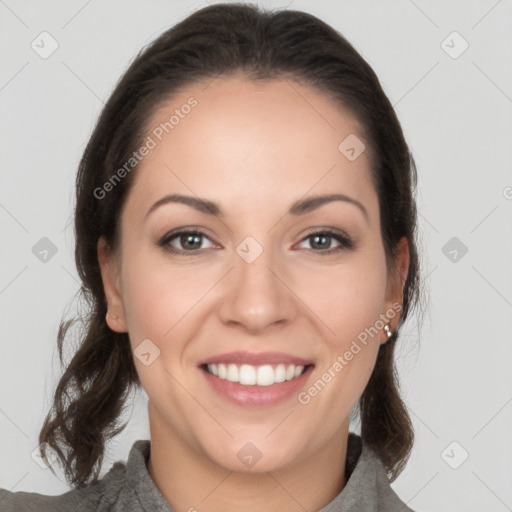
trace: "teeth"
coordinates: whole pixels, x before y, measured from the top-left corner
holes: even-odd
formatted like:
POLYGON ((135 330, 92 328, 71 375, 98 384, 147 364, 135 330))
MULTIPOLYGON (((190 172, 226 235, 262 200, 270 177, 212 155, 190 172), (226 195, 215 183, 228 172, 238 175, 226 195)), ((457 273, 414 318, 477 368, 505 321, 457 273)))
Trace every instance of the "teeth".
POLYGON ((234 364, 229 364, 227 368, 227 373, 226 380, 228 380, 232 382, 238 382, 239 380, 239 374, 238 367, 234 364))
POLYGON ((280 382, 284 382, 286 379, 286 368, 284 364, 280 364, 276 367, 275 372, 275 382, 280 383, 280 382))
POLYGON ((255 367, 245 364, 240 366, 239 379, 229 379, 229 375, 227 380, 231 380, 231 382, 239 382, 244 385, 252 385, 256 384, 257 375, 255 367))
POLYGON ((268 365, 258 367, 256 384, 260 386, 266 386, 271 385, 275 383, 275 375, 272 366, 268 365))
POLYGON ((303 372, 306 366, 296 366, 292 364, 287 365, 283 364, 279 364, 275 366, 270 365, 254 366, 246 364, 239 365, 233 364, 224 364, 207 364, 207 371, 220 379, 245 385, 249 385, 268 386, 290 380, 300 376, 303 372))

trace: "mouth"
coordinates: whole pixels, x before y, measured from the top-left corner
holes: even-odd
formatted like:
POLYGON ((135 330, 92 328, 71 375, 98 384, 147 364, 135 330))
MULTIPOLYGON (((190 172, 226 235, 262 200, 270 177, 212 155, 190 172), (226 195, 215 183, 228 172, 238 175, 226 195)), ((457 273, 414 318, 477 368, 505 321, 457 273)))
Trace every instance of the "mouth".
POLYGON ((315 367, 314 363, 305 359, 282 353, 263 353, 233 352, 232 353, 220 355, 201 362, 199 368, 213 391, 219 396, 239 406, 254 406, 258 407, 275 405, 290 399, 299 392, 315 367))
POLYGON ((300 377, 313 364, 303 365, 286 364, 282 363, 275 365, 266 364, 258 366, 247 364, 219 363, 221 364, 205 364, 201 366, 203 370, 219 379, 239 384, 245 386, 271 386, 275 384, 282 383, 300 377))

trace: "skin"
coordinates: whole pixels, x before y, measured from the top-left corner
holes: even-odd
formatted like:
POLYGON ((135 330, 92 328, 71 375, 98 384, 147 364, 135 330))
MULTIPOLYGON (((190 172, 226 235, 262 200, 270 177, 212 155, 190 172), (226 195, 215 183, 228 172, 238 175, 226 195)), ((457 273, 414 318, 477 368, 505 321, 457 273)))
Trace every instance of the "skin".
MULTIPOLYGON (((150 126, 156 126, 194 95, 199 104, 142 160, 122 212, 119 251, 111 251, 102 237, 98 243, 98 255, 109 309, 108 324, 115 332, 128 332, 133 349, 148 338, 161 353, 148 367, 135 357, 137 371, 148 399, 151 446, 148 471, 161 493, 177 511, 238 512, 241 502, 245 511, 318 510, 332 500, 346 485, 344 470, 350 411, 364 390, 375 364, 380 343, 388 339, 383 329, 305 406, 295 396, 281 404, 255 409, 231 404, 211 390, 196 365, 205 358, 236 350, 286 352, 315 362, 305 390, 343 354, 360 333, 402 300, 402 286, 409 264, 407 240, 401 240, 394 273, 387 274, 381 233, 378 198, 371 181, 367 152, 350 162, 337 147, 352 132, 364 141, 358 122, 315 88, 282 80, 253 83, 240 74, 215 79, 210 85, 191 84, 155 113, 150 126), (205 232, 194 255, 173 255, 156 244, 169 231, 188 226, 205 232), (144 216, 151 206, 164 195, 174 193, 215 201, 226 214, 220 219, 181 204, 169 203, 144 216), (292 203, 306 196, 340 193, 361 202, 368 216, 350 202, 334 201, 301 216, 285 215, 292 203), (355 243, 353 248, 321 256, 321 249, 341 246, 333 237, 316 248, 310 235, 326 229, 345 231, 355 243), (250 235, 264 250, 250 265, 235 252, 238 245, 250 235), (236 454, 249 441, 263 454, 255 465, 247 469, 236 454)), ((187 250, 176 237, 171 244, 183 253, 187 250)), ((400 317, 397 313, 389 325, 394 331, 400 317)))

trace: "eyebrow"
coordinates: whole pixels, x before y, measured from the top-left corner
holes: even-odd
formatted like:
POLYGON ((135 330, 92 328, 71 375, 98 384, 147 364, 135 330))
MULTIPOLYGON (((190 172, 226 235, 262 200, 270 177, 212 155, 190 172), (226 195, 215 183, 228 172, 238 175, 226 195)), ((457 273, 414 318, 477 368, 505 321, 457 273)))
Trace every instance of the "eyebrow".
MULTIPOLYGON (((350 197, 343 194, 332 194, 328 195, 314 196, 309 198, 296 201, 289 209, 288 213, 295 216, 303 215, 319 208, 325 204, 335 201, 342 201, 356 206, 363 214, 366 220, 369 221, 369 216, 365 207, 358 201, 350 197)), ((173 203, 185 204, 193 208, 202 213, 218 217, 224 217, 224 213, 220 207, 214 202, 194 197, 177 194, 171 194, 163 197, 154 203, 149 209, 145 216, 146 218, 155 210, 159 207, 166 204, 173 203)))

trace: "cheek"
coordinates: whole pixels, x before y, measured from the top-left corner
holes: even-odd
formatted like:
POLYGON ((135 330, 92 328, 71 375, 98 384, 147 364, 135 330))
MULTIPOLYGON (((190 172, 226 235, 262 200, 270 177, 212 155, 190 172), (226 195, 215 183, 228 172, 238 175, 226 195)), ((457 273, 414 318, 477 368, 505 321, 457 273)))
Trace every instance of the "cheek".
POLYGON ((123 278, 122 289, 124 310, 127 329, 134 354, 137 371, 143 387, 148 395, 157 403, 162 399, 176 402, 180 396, 180 387, 174 385, 170 374, 182 381, 181 359, 188 339, 193 336, 192 330, 197 328, 197 323, 188 321, 194 313, 194 307, 209 288, 207 277, 198 277, 197 272, 189 271, 171 265, 162 258, 135 248, 126 251, 123 263, 123 278), (148 366, 137 360, 137 347, 147 338, 158 348, 148 345, 151 358, 158 354, 148 366))
MULTIPOLYGON (((373 370, 382 334, 382 320, 379 321, 384 305, 387 279, 385 261, 383 250, 376 246, 373 251, 367 251, 364 257, 354 257, 349 264, 322 268, 318 267, 308 273, 301 296, 315 314, 322 320, 324 336, 322 340, 322 359, 319 369, 319 379, 312 389, 306 390, 305 401, 311 399, 320 410, 338 411, 340 417, 344 417, 363 392, 373 370), (316 399, 317 394, 323 398, 316 399)), ((336 427, 337 419, 333 419, 332 428, 336 427)))
POLYGON ((171 265, 162 258, 142 253, 130 252, 124 263, 123 298, 128 331, 144 337, 153 337, 157 340, 163 341, 171 337, 174 329, 180 322, 189 313, 205 294, 215 281, 205 275, 198 274, 197 269, 189 269, 171 265))
POLYGON ((321 319, 329 333, 328 339, 341 350, 346 343, 355 338, 362 332, 375 324, 383 310, 386 291, 386 271, 384 259, 378 260, 372 256, 365 258, 354 257, 352 261, 346 265, 317 267, 308 269, 301 277, 295 277, 301 282, 299 295, 315 315, 321 319))

